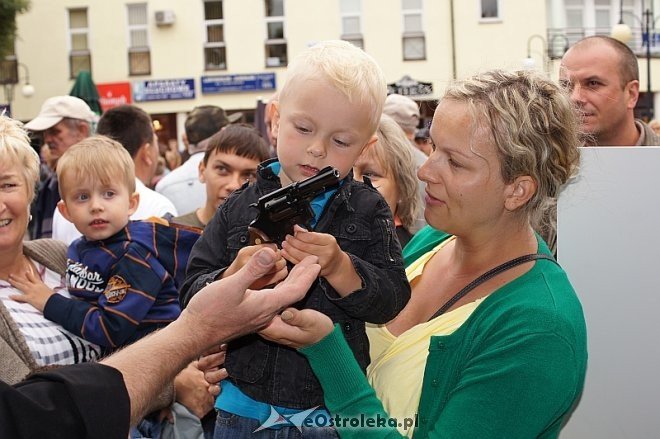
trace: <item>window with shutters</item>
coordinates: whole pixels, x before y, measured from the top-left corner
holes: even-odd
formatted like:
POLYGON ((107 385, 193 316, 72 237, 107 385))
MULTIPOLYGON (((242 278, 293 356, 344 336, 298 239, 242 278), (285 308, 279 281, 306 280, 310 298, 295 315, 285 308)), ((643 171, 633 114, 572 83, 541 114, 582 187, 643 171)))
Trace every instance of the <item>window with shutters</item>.
POLYGON ((287 53, 287 43, 285 35, 284 4, 284 0, 265 0, 265 14, 266 34, 265 51, 266 67, 282 67, 286 66, 288 62, 287 53))
POLYGON ((223 70, 227 68, 226 55, 226 50, 224 38, 224 25, 223 4, 223 0, 204 0, 204 15, 205 37, 204 50, 205 70, 223 70))
POLYGON ((416 60, 426 60, 425 37, 423 22, 423 0, 402 0, 402 8, 403 32, 402 36, 403 58, 405 61, 416 60))
POLYGON ((68 9, 69 56, 69 68, 70 78, 74 79, 80 71, 86 70, 91 72, 91 56, 89 42, 89 29, 87 8, 68 9))
POLYGON ((133 76, 140 75, 151 75, 150 51, 148 25, 148 12, 146 3, 139 3, 137 4, 127 4, 128 36, 128 57, 129 75, 133 76))

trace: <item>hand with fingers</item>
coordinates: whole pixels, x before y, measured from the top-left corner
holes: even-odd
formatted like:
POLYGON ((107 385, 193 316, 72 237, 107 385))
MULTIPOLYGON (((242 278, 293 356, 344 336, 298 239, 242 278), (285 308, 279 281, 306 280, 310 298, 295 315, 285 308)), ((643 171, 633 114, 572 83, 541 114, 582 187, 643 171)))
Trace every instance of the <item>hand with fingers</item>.
POLYGON ((22 295, 13 295, 9 297, 15 301, 30 304, 37 309, 42 312, 48 299, 54 294, 54 291, 47 286, 45 284, 38 275, 31 270, 27 270, 26 272, 18 274, 13 274, 9 275, 8 282, 15 288, 21 291, 22 295))
POLYGON ((291 263, 296 264, 307 256, 313 255, 318 257, 321 268, 320 275, 324 277, 330 276, 336 272, 341 265, 341 259, 345 254, 338 245, 335 237, 329 234, 308 231, 299 225, 294 225, 294 235, 288 235, 282 245, 282 256, 291 263))
POLYGON ((207 285, 194 296, 178 320, 178 324, 197 336, 201 351, 205 351, 220 341, 224 342, 248 333, 257 331, 268 325, 273 318, 284 308, 302 299, 318 276, 320 269, 315 256, 307 256, 293 268, 287 277, 273 288, 258 290, 250 289, 257 281, 272 272, 280 257, 272 248, 262 248, 253 254, 245 265, 233 276, 219 280, 207 285))
POLYGON ((214 399, 221 392, 221 381, 227 378, 228 374, 224 366, 227 345, 223 344, 219 348, 207 352, 196 362, 196 366, 203 374, 204 378, 208 385, 208 392, 214 399))
POLYGON ((240 249, 237 256, 231 264, 223 274, 221 278, 225 278, 234 274, 242 268, 256 252, 263 248, 270 248, 276 253, 277 257, 276 261, 271 270, 263 276, 255 281, 250 287, 252 289, 260 289, 270 285, 274 285, 286 278, 288 271, 285 260, 275 244, 262 244, 258 245, 248 246, 240 249))
POLYGON ((362 281, 355 269, 349 255, 340 248, 334 236, 329 234, 308 231, 297 224, 294 228, 294 235, 288 235, 282 245, 281 255, 289 262, 296 264, 305 257, 312 255, 317 256, 321 267, 320 276, 324 277, 340 296, 345 296, 362 287, 362 281))
POLYGON ((177 375, 174 381, 176 398, 176 401, 183 405, 196 416, 201 419, 213 408, 214 398, 209 391, 210 386, 206 379, 203 371, 198 368, 198 361, 193 361, 177 375))
POLYGON ((334 325, 331 319, 327 316, 315 310, 307 309, 300 310, 293 308, 288 308, 282 312, 280 316, 275 317, 268 326, 258 333, 265 339, 290 347, 297 348, 305 347, 316 343, 325 337, 333 331, 334 325))

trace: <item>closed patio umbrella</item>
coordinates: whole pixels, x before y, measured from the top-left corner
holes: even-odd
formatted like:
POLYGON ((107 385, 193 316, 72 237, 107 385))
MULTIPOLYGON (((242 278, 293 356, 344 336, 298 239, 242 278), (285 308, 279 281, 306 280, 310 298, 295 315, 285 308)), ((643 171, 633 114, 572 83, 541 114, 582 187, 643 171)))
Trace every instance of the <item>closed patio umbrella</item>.
POLYGON ((89 106, 97 115, 101 115, 103 111, 100 104, 98 90, 92 79, 90 72, 82 70, 77 76, 69 95, 77 97, 85 101, 89 106))

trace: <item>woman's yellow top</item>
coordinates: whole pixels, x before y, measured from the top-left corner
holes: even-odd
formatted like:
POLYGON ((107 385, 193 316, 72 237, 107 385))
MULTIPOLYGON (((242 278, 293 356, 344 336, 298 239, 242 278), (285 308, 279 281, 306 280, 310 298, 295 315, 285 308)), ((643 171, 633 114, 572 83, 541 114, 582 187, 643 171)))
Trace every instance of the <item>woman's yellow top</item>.
MULTIPOLYGON (((390 417, 395 418, 401 424, 404 418, 414 418, 418 409, 428 352, 430 337, 434 335, 449 335, 462 325, 481 302, 483 298, 450 311, 427 322, 418 324, 396 337, 389 332, 385 325, 367 324, 367 334, 369 338, 371 363, 367 370, 367 377, 390 417)), ((406 270, 407 278, 413 288, 421 275, 427 262, 446 245, 454 239, 453 237, 444 241, 411 264, 406 270)), ((400 433, 412 437, 413 429, 404 430, 399 427, 400 433)))

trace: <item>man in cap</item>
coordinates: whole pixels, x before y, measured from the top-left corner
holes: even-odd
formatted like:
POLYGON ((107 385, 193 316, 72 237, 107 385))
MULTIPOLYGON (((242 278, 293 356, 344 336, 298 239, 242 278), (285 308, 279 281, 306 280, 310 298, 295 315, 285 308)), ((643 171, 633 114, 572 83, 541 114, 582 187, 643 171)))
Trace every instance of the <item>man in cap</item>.
MULTIPOLYGON (((83 100, 72 96, 56 96, 45 101, 37 117, 26 124, 25 128, 35 132, 40 132, 54 162, 55 168, 59 158, 68 148, 89 136, 92 132, 91 124, 95 121, 97 117, 83 100)), ((51 238, 53 214, 60 199, 57 177, 54 173, 40 184, 35 202, 32 208, 31 238, 51 238)))
POLYGON ((225 126, 235 121, 241 117, 242 113, 237 113, 227 116, 226 112, 220 107, 211 105, 197 106, 190 112, 184 124, 184 142, 187 146, 190 157, 184 164, 173 170, 159 181, 155 189, 172 201, 179 213, 184 214, 194 211, 206 203, 206 193, 204 184, 199 181, 199 165, 203 158, 206 147, 206 140, 225 126))
MULTIPOLYGON (((384 114, 392 118, 402 129, 410 141, 410 147, 412 150, 417 169, 426 161, 427 157, 417 146, 414 140, 415 133, 420 119, 420 112, 419 107, 415 101, 409 97, 397 94, 391 94, 387 96, 383 110, 384 114)), ((414 233, 426 224, 422 211, 410 231, 414 233)), ((425 196, 425 186, 423 182, 418 181, 418 192, 423 204, 425 196)))

